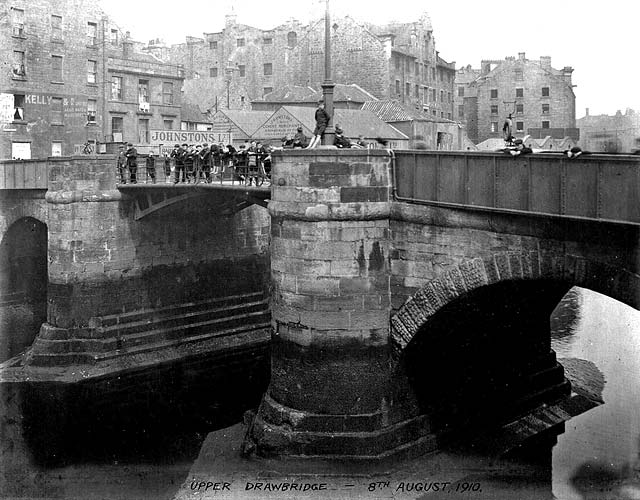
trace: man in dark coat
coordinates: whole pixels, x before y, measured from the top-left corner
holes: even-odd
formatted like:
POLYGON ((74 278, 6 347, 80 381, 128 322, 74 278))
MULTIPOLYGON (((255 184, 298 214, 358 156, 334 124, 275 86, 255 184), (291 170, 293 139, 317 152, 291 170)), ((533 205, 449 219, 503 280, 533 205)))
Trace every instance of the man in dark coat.
POLYGON ((130 175, 130 182, 133 184, 137 183, 137 151, 135 147, 134 147, 132 143, 127 143, 127 150, 125 154, 130 175))
POLYGON ((157 183, 156 182, 155 167, 155 162, 154 153, 150 151, 146 159, 147 183, 149 178, 151 179, 153 184, 157 183))
POLYGON ((127 160, 126 153, 124 145, 119 145, 119 151, 117 160, 118 172, 120 179, 120 184, 126 184, 126 178, 127 160))
POLYGON ((324 100, 321 99, 318 103, 318 107, 315 113, 316 126, 313 133, 314 135, 309 145, 306 149, 311 149, 317 147, 321 142, 321 138, 325 130, 328 125, 330 118, 324 107, 324 100))
POLYGON ((308 139, 306 135, 304 134, 303 129, 302 127, 298 127, 296 133, 293 138, 293 144, 292 144, 294 148, 306 148, 308 144, 308 139))

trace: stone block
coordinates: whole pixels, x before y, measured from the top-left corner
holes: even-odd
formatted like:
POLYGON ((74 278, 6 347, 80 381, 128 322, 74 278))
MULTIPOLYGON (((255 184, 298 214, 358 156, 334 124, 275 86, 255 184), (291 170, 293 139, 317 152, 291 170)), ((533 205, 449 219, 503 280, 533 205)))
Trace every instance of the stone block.
POLYGON ((296 280, 296 293, 321 296, 342 294, 341 278, 333 277, 311 277, 307 278, 299 277, 296 280))

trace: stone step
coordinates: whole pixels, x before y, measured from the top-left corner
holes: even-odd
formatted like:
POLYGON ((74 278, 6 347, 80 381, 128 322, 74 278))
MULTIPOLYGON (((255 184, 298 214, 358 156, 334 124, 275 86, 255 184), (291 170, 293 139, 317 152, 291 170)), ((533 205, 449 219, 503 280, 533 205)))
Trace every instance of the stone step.
MULTIPOLYGON (((36 366, 94 365, 99 362, 122 357, 130 357, 136 355, 162 351, 168 349, 174 351, 179 348, 217 338, 237 336, 253 332, 268 331, 270 326, 270 321, 249 326, 230 328, 226 330, 219 330, 185 338, 179 338, 172 340, 158 340, 127 349, 119 350, 115 349, 107 352, 98 352, 85 350, 84 352, 52 352, 32 350, 29 354, 29 363, 36 366)), ((83 338, 76 341, 83 342, 83 338)))
POLYGON ((149 316, 156 317, 174 316, 204 309, 213 308, 222 308, 231 305, 249 301, 252 302, 265 300, 265 296, 263 291, 257 291, 255 292, 214 298, 198 301, 176 304, 159 308, 149 308, 123 313, 112 314, 91 318, 91 326, 98 328, 102 327, 106 328, 114 325, 142 321, 149 316))
POLYGON ((253 326, 260 324, 270 324, 270 315, 268 311, 262 309, 249 312, 243 311, 239 314, 232 316, 228 316, 213 318, 191 323, 183 323, 167 328, 161 327, 126 335, 119 337, 119 350, 125 350, 146 343, 152 342, 156 339, 161 340, 165 340, 184 339, 210 331, 226 331, 232 329, 253 326))
POLYGON ((184 339, 204 333, 210 333, 232 331, 257 325, 268 325, 270 320, 268 311, 262 310, 248 312, 243 310, 237 315, 220 317, 192 323, 180 323, 172 326, 137 332, 132 334, 120 336, 113 332, 111 337, 100 339, 90 339, 78 338, 58 340, 38 338, 31 349, 33 354, 45 354, 80 353, 87 352, 95 354, 118 350, 127 350, 142 344, 151 344, 155 342, 184 339))
POLYGON ((186 324, 195 323, 231 316, 248 315, 254 312, 261 311, 265 311, 268 307, 268 303, 265 299, 264 301, 244 302, 220 306, 218 303, 215 308, 211 307, 205 308, 203 307, 197 310, 186 310, 182 308, 174 310, 174 314, 167 314, 155 315, 137 320, 124 323, 119 323, 106 327, 101 327, 96 329, 96 333, 101 337, 121 337, 151 330, 170 329, 186 324))
POLYGON ((254 418, 252 436, 258 441, 258 454, 283 453, 293 455, 314 456, 318 455, 329 456, 336 455, 361 456, 378 456, 391 449, 395 449, 419 438, 430 434, 430 424, 428 416, 422 415, 383 428, 372 432, 320 432, 292 431, 290 426, 278 426, 264 421, 259 414, 254 418))

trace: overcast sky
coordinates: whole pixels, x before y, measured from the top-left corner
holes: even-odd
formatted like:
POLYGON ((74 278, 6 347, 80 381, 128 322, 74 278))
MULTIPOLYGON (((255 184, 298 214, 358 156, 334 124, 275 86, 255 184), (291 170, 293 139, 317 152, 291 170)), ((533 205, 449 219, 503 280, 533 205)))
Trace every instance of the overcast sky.
MULTIPOLYGON (((469 64, 479 69, 481 59, 503 59, 523 51, 530 60, 550 55, 553 68, 573 67, 577 118, 584 116, 586 107, 590 108, 590 114, 611 114, 629 108, 640 110, 640 0, 538 0, 534 2, 491 2, 480 0, 399 0, 384 2, 377 0, 332 0, 332 17, 351 15, 354 19, 382 24, 391 20, 416 21, 424 11, 431 17, 437 49, 446 61, 455 61, 457 68, 469 64)), ((230 13, 232 4, 239 23, 269 30, 292 17, 306 22, 324 15, 324 0, 171 0, 100 0, 107 14, 136 40, 143 41, 159 38, 170 44, 184 42, 186 35, 201 37, 202 33, 222 31, 224 25, 224 15, 230 13)))

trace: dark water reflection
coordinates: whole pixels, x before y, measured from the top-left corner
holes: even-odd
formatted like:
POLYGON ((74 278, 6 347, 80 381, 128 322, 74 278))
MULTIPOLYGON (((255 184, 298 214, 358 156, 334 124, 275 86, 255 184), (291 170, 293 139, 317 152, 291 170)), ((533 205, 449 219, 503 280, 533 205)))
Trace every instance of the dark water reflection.
POLYGON ((640 476, 638 468, 640 428, 640 383, 638 379, 640 372, 640 312, 604 296, 582 289, 573 289, 556 311, 552 320, 552 347, 560 358, 575 358, 591 361, 604 374, 605 382, 603 396, 605 404, 567 422, 565 432, 558 437, 558 443, 553 450, 553 492, 556 498, 567 500, 590 498, 602 500, 611 499, 640 499, 640 476))

